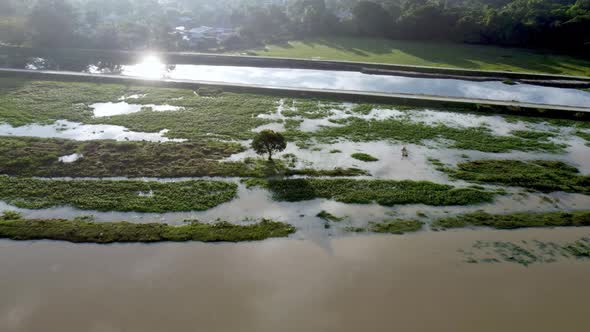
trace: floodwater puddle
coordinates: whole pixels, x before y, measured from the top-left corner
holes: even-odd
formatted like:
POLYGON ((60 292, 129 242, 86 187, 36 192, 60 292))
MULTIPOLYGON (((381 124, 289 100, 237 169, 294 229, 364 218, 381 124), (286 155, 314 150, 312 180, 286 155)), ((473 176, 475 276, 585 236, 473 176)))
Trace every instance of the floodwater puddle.
POLYGON ((5 136, 18 136, 48 138, 57 138, 77 140, 82 141, 108 139, 120 141, 126 141, 177 142, 187 141, 184 139, 171 139, 164 136, 169 130, 163 130, 157 133, 135 132, 121 126, 111 125, 91 125, 78 123, 65 120, 59 120, 52 124, 44 125, 34 124, 18 127, 13 127, 8 124, 0 124, 0 135, 5 136))
POLYGON ((74 154, 63 156, 58 158, 59 161, 63 163, 72 163, 78 160, 83 157, 83 155, 78 153, 74 153, 74 154))
MULTIPOLYGON (((112 103, 114 102, 100 103, 96 103, 89 106, 92 108, 95 117, 105 117, 117 115, 136 113, 141 111, 145 109, 149 109, 152 111, 158 112, 175 111, 184 109, 181 107, 169 105, 161 105, 147 104, 143 105, 139 104, 129 104, 123 101, 122 102, 112 103)), ((134 96, 132 96, 127 98, 128 99, 134 96)))

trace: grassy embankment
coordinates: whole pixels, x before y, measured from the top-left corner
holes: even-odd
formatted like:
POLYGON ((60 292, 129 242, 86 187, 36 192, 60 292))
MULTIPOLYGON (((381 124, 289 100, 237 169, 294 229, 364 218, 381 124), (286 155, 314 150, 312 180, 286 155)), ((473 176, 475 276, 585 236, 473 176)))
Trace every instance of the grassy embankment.
POLYGON ((120 242, 183 242, 190 241, 213 242, 234 242, 263 240, 268 238, 285 237, 295 232, 295 228, 287 224, 269 220, 263 220, 259 223, 247 225, 237 225, 226 222, 219 222, 212 224, 202 223, 194 221, 182 226, 174 226, 163 224, 134 224, 126 222, 97 222, 58 220, 35 220, 13 219, 0 219, 0 237, 15 240, 55 240, 79 243, 98 243, 102 244, 120 242))
POLYGON ((274 200, 294 202, 320 198, 331 199, 345 203, 368 204, 375 202, 381 205, 388 206, 400 204, 423 204, 440 206, 455 205, 467 205, 491 202, 497 193, 468 188, 456 188, 452 186, 423 181, 364 180, 340 179, 335 180, 323 179, 290 179, 286 180, 269 180, 266 186, 272 192, 274 200))
POLYGON ((201 180, 163 183, 163 182, 91 180, 76 181, 56 180, 46 180, 26 178, 16 178, 5 176, 0 176, 0 199, 21 208, 38 209, 66 205, 86 210, 156 212, 206 210, 234 199, 237 193, 237 185, 233 183, 201 180))
POLYGON ((590 176, 581 175, 576 168, 562 162, 542 160, 532 161, 506 160, 477 160, 458 164, 456 169, 446 168, 440 168, 454 178, 473 182, 484 183, 490 183, 511 186, 517 186, 545 192, 561 191, 575 193, 590 194, 590 176))
POLYGON ((460 68, 478 70, 492 70, 590 76, 590 61, 563 55, 552 54, 534 50, 478 45, 474 45, 420 41, 411 41, 363 38, 337 37, 312 39, 305 41, 294 41, 286 45, 269 45, 266 50, 252 50, 256 55, 265 56, 284 57, 308 59, 339 60, 426 66, 460 68))

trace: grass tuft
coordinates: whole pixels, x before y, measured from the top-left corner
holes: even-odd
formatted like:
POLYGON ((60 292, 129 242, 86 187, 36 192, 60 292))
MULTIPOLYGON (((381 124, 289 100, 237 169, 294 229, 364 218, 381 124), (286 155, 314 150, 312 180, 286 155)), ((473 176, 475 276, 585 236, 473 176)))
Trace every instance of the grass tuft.
POLYGON ((379 159, 368 154, 364 153, 355 153, 351 155, 352 158, 366 162, 375 162, 379 160, 379 159))

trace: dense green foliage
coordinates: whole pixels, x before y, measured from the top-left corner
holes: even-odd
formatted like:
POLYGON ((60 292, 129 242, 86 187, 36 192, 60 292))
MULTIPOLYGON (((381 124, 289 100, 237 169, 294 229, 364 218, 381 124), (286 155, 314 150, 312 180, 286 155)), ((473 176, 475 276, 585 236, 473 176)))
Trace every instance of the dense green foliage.
POLYGON ((218 222, 213 224, 201 223, 195 221, 183 226, 173 226, 165 224, 136 224, 125 222, 94 222, 59 220, 47 220, 1 219, 0 224, 0 238, 6 238, 14 240, 50 240, 67 241, 77 243, 98 243, 102 244, 118 242, 184 242, 188 241, 219 242, 257 241, 277 237, 285 237, 295 232, 295 228, 287 224, 269 220, 263 220, 259 223, 248 225, 237 225, 226 222, 218 222))
POLYGON ((287 143, 283 135, 280 133, 270 130, 264 130, 256 134, 251 144, 252 149, 259 155, 266 154, 268 155, 268 160, 271 161, 274 153, 283 151, 286 149, 287 143))
POLYGON ((503 215, 490 214, 482 211, 453 217, 438 219, 432 223, 432 229, 464 228, 469 226, 488 227, 499 229, 512 229, 528 227, 551 227, 574 226, 590 226, 590 212, 586 211, 569 213, 565 212, 528 213, 518 213, 503 215))
POLYGON ((375 162, 379 160, 379 159, 368 154, 364 153, 355 153, 351 155, 352 158, 363 161, 368 162, 375 162))
POLYGON ((325 127, 312 134, 317 137, 323 139, 331 139, 344 138, 357 141, 393 140, 419 144, 426 140, 430 140, 440 138, 452 140, 451 148, 474 150, 486 152, 507 152, 513 150, 558 152, 563 150, 563 145, 542 140, 525 139, 513 136, 494 136, 490 129, 484 127, 474 128, 454 128, 443 125, 432 126, 422 123, 418 123, 405 119, 391 119, 380 121, 372 120, 368 121, 360 118, 349 118, 343 127, 325 127))
POLYGON ((111 49, 236 49, 268 42, 322 35, 336 35, 428 40, 437 40, 492 44, 547 47, 576 52, 588 52, 588 32, 590 25, 590 5, 587 0, 418 0, 387 1, 383 0, 288 0, 282 3, 258 0, 172 0, 168 1, 146 0, 61 0, 27 1, 5 0, 5 16, 28 20, 28 24, 20 26, 18 34, 29 38, 15 38, 12 42, 31 43, 37 46, 60 46, 111 49), (189 29, 201 26, 233 27, 238 34, 223 40, 212 37, 189 43, 179 34, 170 32, 182 25, 189 29))
POLYGON ((452 177, 468 181, 499 184, 511 186, 518 186, 537 190, 545 192, 560 191, 590 194, 590 176, 581 176, 576 168, 562 162, 542 160, 532 161, 506 160, 477 160, 458 164, 457 169, 443 169, 452 177))
POLYGON ((267 185, 275 200, 294 202, 322 198, 331 199, 346 203, 368 204, 375 202, 381 205, 388 206, 399 204, 422 204, 442 206, 447 205, 467 205, 488 202, 492 201, 495 193, 466 188, 460 188, 423 181, 363 180, 341 179, 336 180, 324 179, 290 179, 288 180, 270 180, 267 185))
POLYGON ((86 210, 156 212, 205 210, 235 199, 237 192, 237 185, 233 183, 201 180, 195 181, 169 182, 123 181, 97 180, 70 181, 62 180, 48 180, 0 176, 0 199, 8 203, 21 208, 39 209, 67 205, 86 210))

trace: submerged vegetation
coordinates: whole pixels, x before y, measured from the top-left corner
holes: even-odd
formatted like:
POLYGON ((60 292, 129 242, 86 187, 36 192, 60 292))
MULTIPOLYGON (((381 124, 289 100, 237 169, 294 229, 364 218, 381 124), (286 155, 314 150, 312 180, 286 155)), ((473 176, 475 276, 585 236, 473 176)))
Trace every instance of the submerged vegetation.
POLYGON ((511 229, 531 227, 552 227, 575 226, 590 226, 590 211, 572 212, 573 213, 561 212, 529 213, 518 213, 502 215, 492 214, 486 213, 482 211, 466 214, 455 217, 444 218, 436 220, 432 224, 432 228, 436 230, 441 230, 453 228, 476 227, 489 227, 499 229, 511 229))
POLYGON ((550 263, 558 261, 560 259, 590 259, 590 238, 585 237, 573 242, 562 244, 535 240, 530 242, 522 240, 518 244, 510 242, 496 241, 491 242, 487 241, 477 241, 471 250, 459 250, 465 255, 467 263, 495 263, 506 262, 518 264, 526 266, 536 263, 550 263))
POLYGON ((5 176, 0 176, 0 199, 21 208, 38 209, 67 205, 86 210, 156 212, 179 211, 206 210, 234 199, 237 193, 237 184, 228 182, 200 180, 176 182, 120 181, 100 180, 46 180, 27 178, 16 178, 5 176))
POLYGON ((401 220, 388 220, 380 222, 371 222, 369 225, 368 230, 372 232, 378 233, 401 234, 419 231, 423 228, 424 223, 420 221, 414 220, 401 220))
POLYGON ((495 193, 469 188, 456 188, 452 186, 423 181, 364 180, 342 179, 288 179, 286 180, 270 180, 267 185, 276 200, 293 202, 309 200, 320 198, 333 199, 340 202, 362 204, 376 203, 386 206, 392 206, 398 204, 423 204, 440 206, 449 205, 469 205, 493 201, 495 193))
POLYGON ((237 225, 222 221, 211 224, 192 221, 185 225, 179 226, 153 223, 149 224, 136 224, 125 222, 92 222, 77 220, 72 221, 66 220, 37 220, 13 219, 4 217, 0 221, 0 238, 6 238, 14 240, 50 240, 67 241, 77 243, 98 243, 102 244, 120 242, 183 242, 190 241, 213 242, 229 242, 254 241, 277 237, 285 237, 295 232, 295 228, 287 224, 270 220, 263 220, 259 223, 246 225, 237 225))
POLYGON ((101 84, 74 82, 36 81, 14 78, 0 78, 0 122, 5 122, 14 126, 20 126, 33 123, 51 124, 57 120, 66 120, 88 124, 106 124, 123 126, 133 131, 148 132, 158 132, 164 129, 168 129, 167 137, 194 139, 218 137, 229 139, 247 139, 253 136, 252 129, 270 122, 255 116, 276 109, 277 99, 269 96, 221 92, 213 96, 202 96, 189 89, 179 89, 123 85, 119 84, 101 84), (141 96, 130 103, 145 105, 149 104, 178 106, 183 108, 173 112, 158 112, 147 109, 137 113, 117 115, 108 117, 94 118, 90 105, 101 102, 121 102, 120 97, 131 95, 141 96))
POLYGON ((352 158, 363 161, 368 162, 375 162, 379 160, 379 159, 368 154, 364 153, 355 153, 351 155, 352 158))
POLYGON ((590 134, 589 132, 585 132, 580 131, 576 132, 576 135, 582 138, 587 141, 586 145, 590 146, 590 134))
POLYGON ((294 169, 286 167, 282 161, 278 160, 270 164, 262 160, 248 159, 243 161, 225 162, 220 160, 245 149, 239 144, 214 141, 194 141, 181 143, 127 142, 119 142, 107 140, 99 140, 84 142, 68 140, 19 137, 0 137, 0 161, 0 173, 18 176, 66 177, 111 177, 115 176, 138 177, 194 177, 211 176, 234 177, 263 177, 281 175, 336 176, 350 176, 367 175, 366 171, 355 168, 314 169, 310 168, 294 169), (59 157, 74 154, 79 153, 82 157, 71 163, 60 162, 59 157))
POLYGON ((324 210, 323 210, 315 216, 326 221, 339 222, 343 220, 345 218, 339 217, 338 217, 324 210))
POLYGON ((432 126, 422 123, 413 122, 408 119, 389 119, 380 121, 355 118, 349 118, 342 127, 325 127, 313 133, 314 137, 327 141, 344 138, 354 141, 363 141, 393 140, 408 143, 422 144, 425 140, 444 139, 452 140, 450 148, 474 150, 497 153, 515 150, 524 151, 534 151, 561 152, 565 146, 557 143, 514 136, 499 136, 493 135, 490 129, 484 127, 472 128, 454 128, 439 124, 432 126))
POLYGON ((559 161, 538 160, 534 161, 504 160, 477 160, 458 164, 456 169, 444 168, 443 170, 452 177, 463 180, 482 183, 491 183, 512 186, 518 186, 538 190, 543 192, 562 191, 575 193, 590 194, 590 176, 581 175, 575 167, 569 165, 559 161))

